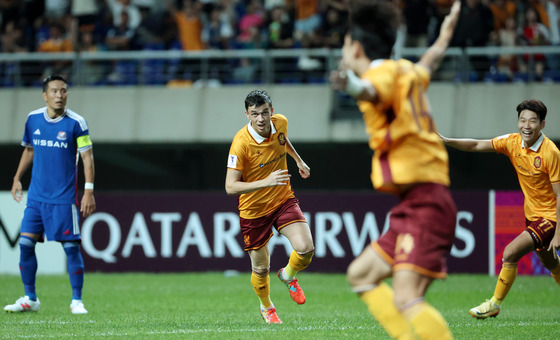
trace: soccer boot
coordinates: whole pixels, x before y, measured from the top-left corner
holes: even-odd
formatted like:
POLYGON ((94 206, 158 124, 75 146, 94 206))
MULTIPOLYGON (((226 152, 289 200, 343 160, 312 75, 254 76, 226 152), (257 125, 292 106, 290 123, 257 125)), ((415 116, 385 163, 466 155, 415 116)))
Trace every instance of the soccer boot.
POLYGON ((23 312, 32 311, 34 312, 39 310, 40 308, 40 302, 38 297, 36 301, 31 300, 28 296, 26 296, 19 298, 15 303, 15 304, 4 306, 4 310, 8 312, 23 312))
POLYGON ((85 308, 83 303, 81 300, 77 300, 73 299, 70 305, 70 309, 73 315, 74 314, 87 314, 88 312, 85 308))
POLYGON ((264 320, 267 324, 282 324, 282 322, 278 316, 274 307, 270 309, 263 309, 261 306, 260 311, 260 312, 264 320))
POLYGON ((290 293, 290 295, 293 301, 299 304, 304 304, 306 301, 305 295, 298 283, 298 280, 294 278, 293 280, 289 281, 284 280, 282 273, 283 273, 284 269, 285 268, 281 268, 278 273, 278 276, 281 282, 285 284, 288 288, 290 293))
POLYGON ((500 306, 497 305, 490 300, 486 300, 485 302, 478 306, 471 309, 470 308, 469 314, 474 317, 478 319, 484 319, 490 317, 495 317, 499 314, 500 310, 500 306))

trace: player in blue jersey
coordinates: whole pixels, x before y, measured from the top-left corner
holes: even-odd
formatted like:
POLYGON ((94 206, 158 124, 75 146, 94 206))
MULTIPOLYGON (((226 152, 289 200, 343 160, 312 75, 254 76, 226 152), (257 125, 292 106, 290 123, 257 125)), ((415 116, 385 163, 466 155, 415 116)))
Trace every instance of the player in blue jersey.
POLYGON ((4 310, 11 312, 37 311, 41 307, 35 288, 37 261, 35 250, 36 243, 44 241, 44 236, 49 241, 57 241, 61 243, 67 256, 68 270, 72 291, 71 311, 74 315, 87 313, 82 300, 82 291, 84 275, 84 265, 80 249, 81 238, 78 221, 77 174, 78 152, 84 165, 85 188, 80 207, 83 216, 87 217, 95 211, 95 202, 93 194, 94 166, 92 145, 86 120, 73 111, 66 108, 68 93, 68 83, 62 76, 54 74, 44 80, 42 96, 47 106, 31 112, 27 119, 22 144, 25 148, 15 175, 11 192, 17 202, 22 201, 22 185, 20 179, 27 169, 32 166, 31 182, 29 186, 27 204, 21 226, 19 243, 20 249, 20 270, 25 292, 25 296, 17 300, 15 304, 5 306, 4 310))

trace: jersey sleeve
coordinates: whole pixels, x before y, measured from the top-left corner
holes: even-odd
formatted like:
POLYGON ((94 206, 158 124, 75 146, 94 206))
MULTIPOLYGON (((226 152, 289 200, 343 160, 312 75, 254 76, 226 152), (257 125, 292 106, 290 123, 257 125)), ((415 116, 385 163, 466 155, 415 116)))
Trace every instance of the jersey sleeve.
POLYGON ((74 132, 76 137, 76 140, 77 148, 79 152, 83 152, 88 150, 92 148, 92 142, 90 137, 89 130, 87 123, 84 121, 80 123, 76 123, 74 132))
POLYGON ((420 82, 424 88, 426 90, 427 90, 430 84, 430 74, 429 70, 425 67, 419 64, 415 64, 414 67, 417 74, 420 82))
POLYGON ((30 130, 29 124, 29 118, 26 122, 24 132, 23 138, 21 144, 23 146, 32 148, 32 132, 28 131, 30 130))
POLYGON ((395 87, 395 80, 396 74, 392 73, 390 68, 386 67, 380 70, 374 70, 374 72, 369 72, 365 74, 363 78, 372 84, 377 94, 378 102, 383 107, 389 107, 392 103, 392 95, 394 91, 395 87))
POLYGON ((554 184, 560 183, 560 152, 557 148, 553 148, 555 149, 551 152, 549 160, 547 165, 547 169, 549 174, 550 181, 553 185, 554 184))
POLYGON ((508 143, 510 135, 512 134, 507 134, 500 136, 496 137, 491 140, 491 145, 492 147, 496 152, 508 155, 509 153, 508 143))
POLYGON ((233 141, 229 153, 227 163, 227 168, 237 170, 243 172, 244 168, 244 161, 246 153, 246 149, 238 136, 236 136, 233 141))

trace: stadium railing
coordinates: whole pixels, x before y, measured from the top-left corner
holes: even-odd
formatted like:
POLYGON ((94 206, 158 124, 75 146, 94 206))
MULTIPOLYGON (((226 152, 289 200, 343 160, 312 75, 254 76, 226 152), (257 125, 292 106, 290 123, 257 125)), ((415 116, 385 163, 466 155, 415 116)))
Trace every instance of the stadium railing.
MULTIPOLYGON (((209 50, 190 52, 179 50, 162 50, 158 46, 139 51, 112 51, 57 53, 0 53, 0 87, 17 87, 40 86, 42 77, 47 73, 59 72, 68 76, 74 86, 133 86, 142 85, 211 86, 245 84, 326 84, 329 72, 337 67, 341 55, 340 50, 323 49, 247 50, 209 50)), ((560 46, 543 46, 539 47, 489 47, 449 48, 441 68, 432 78, 436 81, 446 81, 458 83, 473 82, 487 82, 498 83, 543 81, 548 82, 560 82, 560 69, 550 68, 555 60, 558 66, 560 58, 560 46), (514 69, 503 72, 499 66, 500 56, 512 55, 517 64, 526 64, 526 73, 514 69), (544 71, 537 75, 535 64, 543 61, 544 71)), ((395 57, 401 57, 415 61, 425 52, 425 48, 395 48, 395 57)))

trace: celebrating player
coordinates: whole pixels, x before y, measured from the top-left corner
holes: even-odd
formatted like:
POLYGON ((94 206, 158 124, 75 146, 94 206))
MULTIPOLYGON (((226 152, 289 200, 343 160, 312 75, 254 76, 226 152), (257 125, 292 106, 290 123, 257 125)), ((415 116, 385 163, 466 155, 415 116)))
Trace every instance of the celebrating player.
POLYGON ((370 312, 393 338, 412 339, 416 336, 423 339, 448 339, 452 337, 446 322, 439 312, 423 299, 426 291, 434 279, 446 277, 446 256, 450 251, 455 234, 456 208, 449 191, 448 155, 436 132, 434 123, 429 114, 430 108, 426 94, 431 74, 439 65, 454 31, 460 10, 460 3, 456 1, 442 25, 438 39, 424 54, 418 64, 405 60, 389 60, 400 20, 400 11, 391 1, 357 1, 350 2, 350 26, 342 50, 343 57, 340 69, 332 73, 330 78, 334 89, 345 91, 357 99, 370 139, 369 143, 374 152, 371 178, 375 189, 398 195, 401 201, 391 212, 389 230, 353 261, 348 268, 348 281, 368 307, 370 312), (393 277, 393 288, 382 281, 389 277, 393 277))
POLYGON ((4 310, 12 312, 39 311, 41 301, 37 298, 35 285, 37 266, 35 248, 37 241, 42 242, 44 236, 50 241, 57 241, 61 243, 67 256, 68 270, 72 291, 72 298, 70 306, 72 314, 83 314, 88 313, 82 302, 82 291, 84 276, 84 265, 80 249, 80 233, 78 219, 76 186, 77 182, 77 153, 81 155, 86 183, 80 209, 85 218, 95 211, 95 202, 93 194, 94 168, 92 145, 87 124, 83 117, 66 107, 68 92, 67 82, 62 76, 55 74, 44 79, 42 96, 47 106, 29 113, 25 127, 22 144, 25 148, 14 177, 11 192, 17 202, 22 201, 22 185, 20 179, 27 169, 32 166, 32 175, 28 193, 27 204, 21 226, 19 243, 20 249, 20 268, 22 281, 24 285, 25 296, 17 300, 15 304, 5 306, 4 310))
POLYGON ((461 150, 475 152, 494 152, 502 153, 509 157, 515 169, 524 197, 524 209, 526 220, 526 229, 505 247, 503 258, 503 263, 495 289, 493 297, 476 307, 470 309, 469 314, 478 319, 484 319, 490 317, 495 317, 499 314, 501 305, 517 277, 517 263, 524 256, 534 250, 543 266, 549 270, 553 278, 560 284, 560 264, 556 251, 560 246, 560 233, 556 227, 557 217, 560 213, 560 152, 554 143, 543 134, 541 130, 545 127, 547 108, 541 101, 533 99, 524 101, 517 106, 518 124, 518 132, 498 137, 491 140, 457 139, 442 137, 445 144, 461 150))
POLYGON ((240 214, 240 224, 245 245, 243 249, 249 253, 252 269, 251 282, 255 292, 260 300, 260 312, 265 322, 278 324, 282 323, 270 298, 270 255, 267 242, 273 235, 272 226, 288 239, 293 248, 288 264, 278 272, 278 277, 288 288, 292 300, 299 304, 306 303, 305 295, 294 276, 308 266, 314 254, 314 248, 311 232, 292 189, 287 168, 287 153, 296 161, 301 176, 307 179, 310 175, 310 169, 298 154, 287 137, 288 120, 285 116, 273 113, 272 101, 267 92, 260 90, 255 90, 248 94, 245 100, 245 113, 250 123, 237 132, 233 140, 228 157, 225 188, 228 195, 239 195, 238 207, 240 214))

